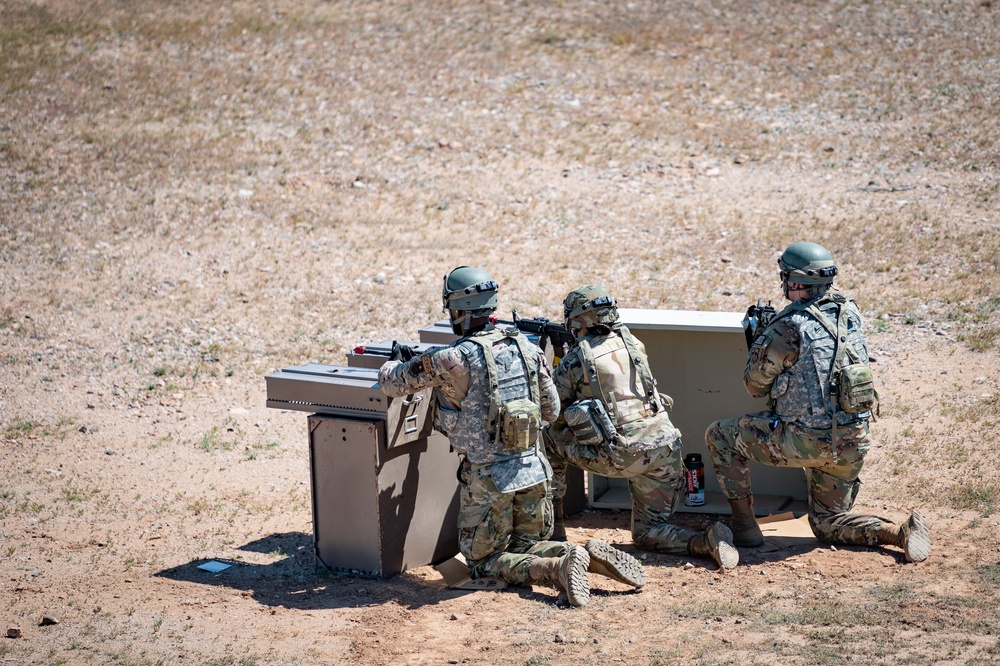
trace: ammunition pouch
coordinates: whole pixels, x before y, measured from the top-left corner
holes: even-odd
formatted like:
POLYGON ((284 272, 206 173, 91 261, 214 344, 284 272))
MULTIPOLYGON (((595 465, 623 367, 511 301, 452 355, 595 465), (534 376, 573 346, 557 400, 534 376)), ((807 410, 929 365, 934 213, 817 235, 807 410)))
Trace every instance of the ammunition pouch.
POLYGON ((515 452, 523 452, 533 447, 537 444, 541 429, 541 414, 540 407, 529 399, 519 399, 503 404, 500 409, 498 431, 499 437, 506 451, 515 452))
POLYGON ((617 431, 602 402, 596 399, 584 399, 574 403, 565 409, 564 416, 567 424, 579 443, 586 446, 595 446, 607 449, 616 441, 617 431))
POLYGON ((875 406, 877 400, 874 385, 874 378, 870 367, 863 363, 854 363, 843 367, 838 375, 836 384, 838 404, 843 411, 852 414, 869 411, 875 406))

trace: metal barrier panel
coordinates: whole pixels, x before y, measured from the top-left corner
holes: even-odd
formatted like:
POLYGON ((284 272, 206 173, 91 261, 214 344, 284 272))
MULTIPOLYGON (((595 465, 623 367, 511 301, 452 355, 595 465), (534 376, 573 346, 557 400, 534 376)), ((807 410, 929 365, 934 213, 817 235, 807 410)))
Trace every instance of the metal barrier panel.
POLYGON ((377 370, 370 368, 311 364, 286 368, 267 377, 267 407, 307 411, 311 468, 314 541, 317 564, 336 572, 371 577, 390 577, 407 569, 442 562, 458 553, 458 488, 456 478, 459 461, 445 437, 431 430, 430 390, 396 399, 386 398, 377 385, 377 370))
MULTIPOLYGON (((681 430, 684 454, 700 453, 705 464, 706 504, 700 507, 681 506, 680 511, 712 513, 730 513, 729 505, 722 496, 704 439, 705 430, 713 421, 765 410, 765 400, 751 398, 741 382, 747 356, 747 348, 742 326, 743 313, 630 309, 619 309, 621 319, 645 346, 652 371, 660 391, 673 397, 675 402, 669 418, 681 430)), ((757 511, 762 514, 775 512, 807 497, 805 474, 799 468, 778 468, 751 462, 751 473, 757 511)), ((625 484, 624 480, 608 478, 605 493, 625 484)), ((604 504, 614 499, 616 509, 631 506, 617 499, 619 492, 608 496, 604 504)), ((603 506, 599 495, 589 501, 593 506, 603 506)), ((598 482, 588 485, 600 490, 598 482)))

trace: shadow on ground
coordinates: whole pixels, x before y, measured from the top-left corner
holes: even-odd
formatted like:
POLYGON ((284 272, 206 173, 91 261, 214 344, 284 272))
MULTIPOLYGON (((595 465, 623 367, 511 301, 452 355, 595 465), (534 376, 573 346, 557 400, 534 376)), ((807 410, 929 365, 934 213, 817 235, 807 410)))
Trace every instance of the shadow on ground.
POLYGON ((311 534, 295 532, 273 534, 241 546, 239 550, 256 553, 270 554, 281 558, 270 564, 255 564, 237 560, 217 559, 211 560, 199 559, 158 572, 153 576, 185 583, 223 587, 246 592, 263 605, 306 610, 337 608, 355 608, 378 605, 394 601, 411 609, 434 604, 469 593, 448 588, 442 580, 429 581, 408 571, 389 579, 364 578, 338 574, 317 567, 311 534), (217 573, 198 568, 208 562, 220 562, 231 566, 217 573))

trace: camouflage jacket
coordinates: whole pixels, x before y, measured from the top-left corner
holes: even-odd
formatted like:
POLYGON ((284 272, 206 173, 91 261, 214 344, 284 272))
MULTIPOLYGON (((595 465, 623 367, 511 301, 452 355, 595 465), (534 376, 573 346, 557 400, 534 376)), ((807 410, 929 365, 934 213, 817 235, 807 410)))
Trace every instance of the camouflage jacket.
MULTIPOLYGON (((487 464, 508 456, 495 436, 495 424, 487 423, 492 392, 483 347, 466 337, 444 348, 415 358, 405 363, 390 360, 378 371, 381 390, 392 398, 407 395, 428 387, 434 387, 437 404, 436 429, 444 433, 454 449, 474 464, 487 464)), ((514 330, 507 333, 491 328, 471 335, 489 340, 496 363, 501 402, 530 397, 529 382, 536 382, 542 418, 550 422, 555 420, 559 412, 559 397, 552 380, 551 371, 542 351, 536 346, 525 341, 532 354, 524 359, 512 335, 521 335, 514 330)))
MULTIPOLYGON (((845 424, 869 417, 867 412, 855 415, 841 411, 831 390, 831 377, 835 359, 836 339, 811 315, 792 303, 775 316, 768 327, 754 340, 744 372, 744 384, 752 397, 768 397, 769 408, 784 422, 792 422, 809 428, 824 429, 832 427, 832 414, 837 414, 838 424, 845 424)), ((824 314, 836 323, 838 307, 848 307, 848 340, 865 364, 870 362, 863 333, 860 310, 854 301, 838 295, 826 295, 814 302, 824 314)))
MULTIPOLYGON (((627 449, 634 451, 650 450, 667 446, 677 449, 680 445, 680 432, 669 419, 666 408, 652 404, 644 396, 640 379, 622 340, 622 335, 629 333, 622 325, 623 333, 614 330, 606 334, 589 334, 581 338, 589 343, 596 363, 600 386, 591 387, 584 365, 584 353, 579 345, 572 348, 553 370, 553 377, 563 410, 575 402, 593 397, 600 399, 613 419, 627 449)), ((634 343, 643 363, 649 366, 643 343, 633 337, 634 343)), ((558 430, 568 427, 561 414, 554 427, 558 430)))

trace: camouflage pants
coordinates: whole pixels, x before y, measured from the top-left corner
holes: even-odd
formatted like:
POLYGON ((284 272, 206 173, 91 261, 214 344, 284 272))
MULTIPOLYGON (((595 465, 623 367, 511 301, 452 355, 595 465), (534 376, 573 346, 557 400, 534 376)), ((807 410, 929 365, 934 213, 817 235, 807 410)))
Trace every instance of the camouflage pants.
POLYGON ((777 421, 770 411, 715 422, 706 430, 706 441, 720 486, 728 499, 743 499, 751 494, 749 460, 772 466, 804 468, 807 476, 809 521, 813 532, 818 539, 828 542, 862 545, 878 545, 878 529, 886 520, 876 516, 851 513, 860 485, 859 476, 872 439, 867 423, 838 427, 835 443, 830 429, 815 430, 777 421))
POLYGON ((490 464, 473 464, 463 460, 460 475, 459 547, 468 564, 471 577, 495 576, 512 585, 527 585, 533 583, 529 571, 531 563, 540 557, 560 557, 568 551, 570 544, 545 540, 551 535, 553 527, 552 502, 547 483, 542 483, 514 493, 501 493, 492 480, 490 464))
POLYGON ((631 527, 634 544, 641 549, 687 555, 689 543, 695 532, 673 525, 669 521, 683 495, 684 474, 679 440, 673 445, 642 451, 614 448, 610 450, 579 444, 569 429, 558 430, 550 428, 545 431, 546 452, 553 469, 553 494, 556 500, 564 499, 566 492, 566 471, 569 464, 605 477, 627 479, 632 502, 631 527))

